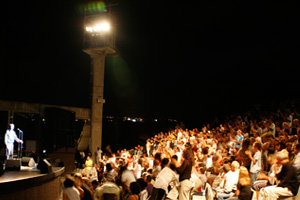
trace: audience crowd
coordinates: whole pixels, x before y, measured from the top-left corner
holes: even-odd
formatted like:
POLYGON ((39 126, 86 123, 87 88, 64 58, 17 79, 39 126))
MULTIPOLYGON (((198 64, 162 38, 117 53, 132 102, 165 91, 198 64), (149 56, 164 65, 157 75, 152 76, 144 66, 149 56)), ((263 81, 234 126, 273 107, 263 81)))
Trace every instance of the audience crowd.
POLYGON ((109 148, 102 152, 99 148, 94 157, 98 159, 93 162, 89 153, 86 160, 84 153, 80 152, 80 160, 76 171, 65 179, 63 193, 64 199, 88 199, 149 200, 174 199, 184 200, 189 199, 194 195, 201 195, 209 199, 239 199, 243 200, 258 199, 277 199, 282 196, 287 197, 297 195, 299 186, 300 174, 300 143, 299 106, 299 102, 294 99, 277 105, 270 105, 266 110, 257 105, 254 109, 242 114, 232 114, 221 120, 216 119, 210 123, 205 124, 200 129, 196 128, 190 130, 185 128, 183 124, 179 124, 173 129, 166 132, 160 132, 148 138, 145 145, 138 145, 132 150, 125 149, 114 152, 109 148))

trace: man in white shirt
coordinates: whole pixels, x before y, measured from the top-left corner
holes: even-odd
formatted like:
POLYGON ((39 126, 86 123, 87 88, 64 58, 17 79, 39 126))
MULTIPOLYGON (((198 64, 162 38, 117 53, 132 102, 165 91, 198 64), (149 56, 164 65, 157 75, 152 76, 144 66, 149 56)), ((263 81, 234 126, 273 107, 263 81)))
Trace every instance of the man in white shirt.
POLYGON ((233 161, 231 165, 231 170, 226 173, 224 177, 224 187, 223 185, 224 192, 220 193, 217 194, 217 196, 218 200, 223 200, 228 198, 234 194, 237 188, 237 185, 239 177, 239 169, 240 165, 237 161, 233 161))
POLYGON ((14 126, 15 128, 14 124, 10 124, 10 129, 7 130, 5 134, 5 143, 7 151, 7 159, 12 159, 13 157, 14 145, 14 141, 18 142, 19 143, 23 143, 23 141, 18 138, 15 131, 14 130, 14 126))
MULTIPOLYGON (((95 200, 99 200, 103 199, 104 196, 109 195, 116 197, 117 200, 121 199, 120 198, 121 190, 114 182, 109 181, 105 181, 101 186, 96 188, 95 190, 94 197, 95 200)), ((107 180, 106 178, 105 180, 107 180)))

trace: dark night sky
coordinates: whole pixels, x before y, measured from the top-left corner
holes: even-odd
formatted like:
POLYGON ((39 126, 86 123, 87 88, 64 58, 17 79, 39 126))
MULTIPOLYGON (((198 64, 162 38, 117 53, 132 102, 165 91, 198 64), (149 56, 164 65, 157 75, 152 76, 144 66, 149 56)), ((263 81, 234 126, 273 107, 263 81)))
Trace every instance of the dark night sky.
MULTIPOLYGON (((116 47, 118 55, 107 59, 105 78, 104 115, 170 117, 195 121, 212 116, 244 109, 256 103, 266 103, 293 97, 299 98, 299 14, 295 1, 273 1, 269 3, 260 1, 189 1, 178 3, 171 1, 145 2, 129 0, 117 1, 118 5, 111 8, 117 19, 117 36, 116 47)), ((82 52, 83 16, 76 8, 87 1, 78 0, 72 1, 36 1, 30 0, 9 2, 7 8, 9 14, 2 17, 3 23, 1 31, 1 48, 0 99, 85 107, 89 107, 90 97, 90 57, 82 52)))

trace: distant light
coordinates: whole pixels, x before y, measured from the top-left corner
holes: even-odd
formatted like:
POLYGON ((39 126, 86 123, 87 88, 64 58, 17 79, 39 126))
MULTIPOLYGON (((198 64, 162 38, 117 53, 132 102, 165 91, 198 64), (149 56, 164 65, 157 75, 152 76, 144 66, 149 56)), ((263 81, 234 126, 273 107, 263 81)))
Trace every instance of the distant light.
POLYGON ((137 120, 136 119, 132 119, 132 122, 136 122, 137 120))
POLYGON ((42 120, 43 121, 45 121, 44 117, 42 120))
POLYGON ((43 153, 46 153, 46 150, 43 150, 43 153))
POLYGON ((105 23, 94 25, 96 26, 90 27, 92 26, 86 27, 86 31, 89 32, 108 32, 110 29, 110 24, 106 22, 105 23))
POLYGON ((158 119, 154 119, 155 122, 158 122, 158 119))

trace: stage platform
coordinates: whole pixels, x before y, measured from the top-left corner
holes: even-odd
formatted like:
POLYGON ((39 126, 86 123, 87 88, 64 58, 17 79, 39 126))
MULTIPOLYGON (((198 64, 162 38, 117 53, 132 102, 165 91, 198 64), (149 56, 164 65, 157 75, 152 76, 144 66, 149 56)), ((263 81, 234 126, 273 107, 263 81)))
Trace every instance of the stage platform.
POLYGON ((0 178, 0 200, 29 199, 33 200, 36 199, 44 200, 50 199, 57 200, 61 199, 62 191, 62 185, 61 177, 65 171, 65 167, 56 167, 52 166, 52 172, 48 174, 41 174, 39 169, 35 167, 33 168, 25 166, 21 166, 20 170, 14 171, 5 171, 3 175, 0 178))

